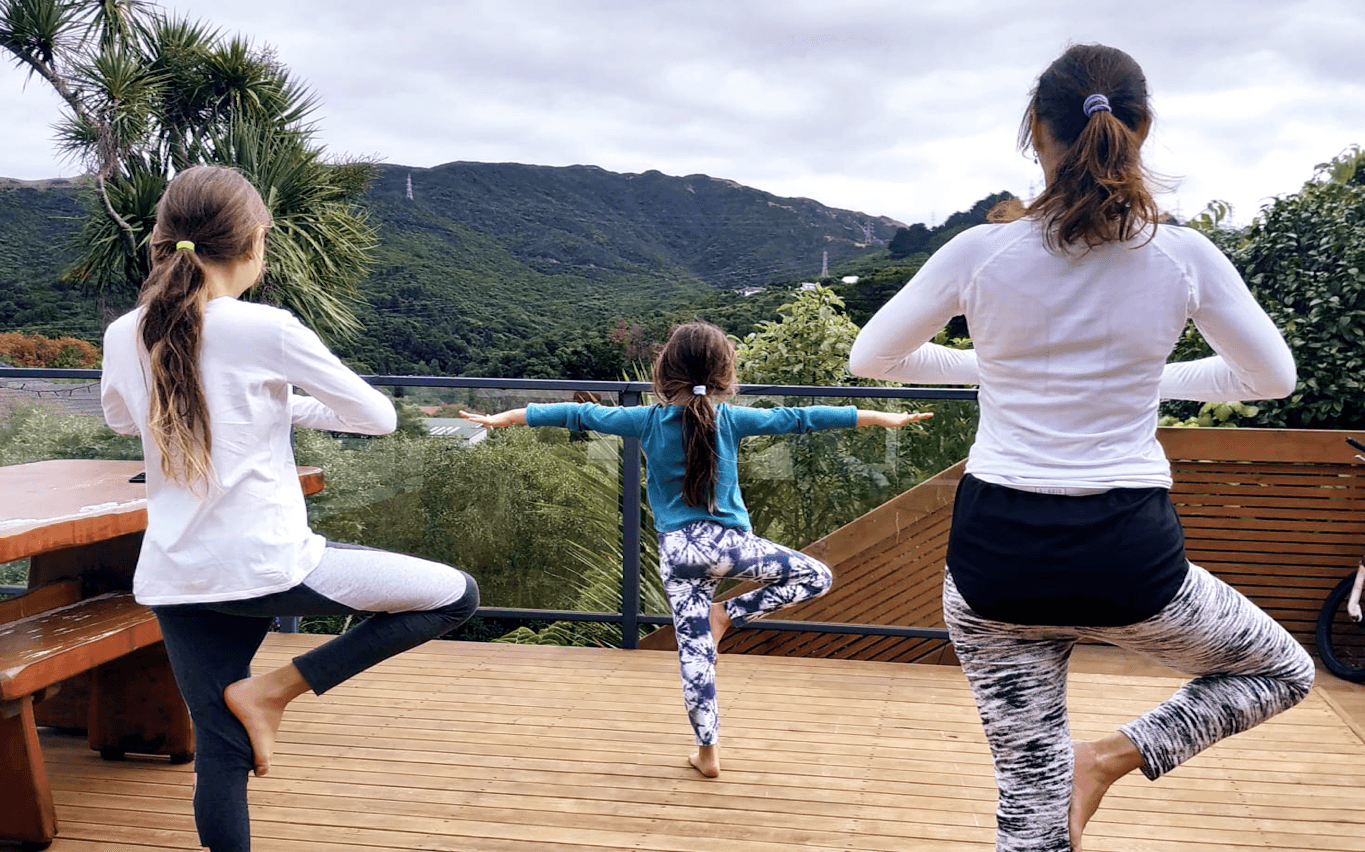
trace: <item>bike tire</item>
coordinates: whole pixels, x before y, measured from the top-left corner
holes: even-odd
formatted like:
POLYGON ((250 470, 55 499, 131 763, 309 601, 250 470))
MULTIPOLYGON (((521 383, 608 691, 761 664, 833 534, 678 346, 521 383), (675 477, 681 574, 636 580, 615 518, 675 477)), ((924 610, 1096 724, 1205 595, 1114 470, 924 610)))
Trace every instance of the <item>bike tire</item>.
POLYGON ((1355 580, 1354 572, 1339 583, 1327 597, 1319 613, 1315 637, 1317 650, 1324 665, 1334 674, 1343 679, 1354 682, 1365 682, 1365 622, 1355 622, 1347 612, 1347 602, 1355 580))

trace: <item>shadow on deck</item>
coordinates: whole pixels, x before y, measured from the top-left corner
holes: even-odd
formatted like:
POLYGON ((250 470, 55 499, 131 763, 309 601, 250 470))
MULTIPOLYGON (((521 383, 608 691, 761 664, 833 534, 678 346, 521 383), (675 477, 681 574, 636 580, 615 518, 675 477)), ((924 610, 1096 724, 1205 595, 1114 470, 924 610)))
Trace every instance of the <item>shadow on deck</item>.
MULTIPOLYGON (((993 848, 994 791, 988 755, 965 682, 957 667, 724 654, 720 665, 725 774, 712 782, 697 776, 684 762, 691 745, 672 653, 434 642, 382 664, 321 698, 305 695, 287 714, 270 776, 250 782, 257 852, 367 852, 414 849, 471 852, 591 852, 620 849, 739 852, 831 852, 835 850, 986 850, 993 848)), ((1365 850, 1365 744, 1346 707, 1323 685, 1292 711, 1208 751, 1154 785, 1137 775, 1117 784, 1086 835, 1086 852, 1231 852, 1235 850, 1365 850)), ((190 811, 191 768, 150 760, 104 763, 77 737, 46 733, 43 745, 56 794, 61 833, 51 851, 197 849, 190 811)), ((1081 648, 1071 686, 1072 727, 1079 738, 1100 735, 1168 696, 1179 681, 1163 671, 1131 664, 1098 648, 1081 648)), ((257 658, 258 667, 278 665, 322 637, 271 635, 257 658)))

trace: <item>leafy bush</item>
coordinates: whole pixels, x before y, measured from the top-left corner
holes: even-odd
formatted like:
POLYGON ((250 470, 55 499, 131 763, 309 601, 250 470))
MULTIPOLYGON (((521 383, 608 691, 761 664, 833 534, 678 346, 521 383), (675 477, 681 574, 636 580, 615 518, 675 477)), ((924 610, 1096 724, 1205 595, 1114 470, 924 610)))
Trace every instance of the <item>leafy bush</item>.
POLYGON ((13 409, 6 418, 0 411, 0 465, 12 465, 54 459, 142 459, 141 440, 136 436, 119 435, 110 430, 98 417, 58 414, 40 406, 13 409))
POLYGON ((100 354, 97 348, 85 340, 66 336, 51 339, 39 334, 27 335, 17 332, 0 332, 0 361, 16 366, 43 368, 87 368, 95 366, 100 362, 100 354))
MULTIPOLYGON (((836 402, 881 410, 934 410, 935 419, 894 430, 869 428, 824 431, 801 435, 764 436, 747 439, 741 453, 741 485, 757 533, 790 546, 803 547, 966 457, 976 429, 975 404, 970 402, 927 403, 916 400, 869 399, 836 402)), ((843 301, 828 288, 805 291, 780 309, 781 320, 765 322, 738 345, 737 360, 741 381, 752 384, 885 386, 889 384, 853 377, 847 369, 849 351, 859 329, 843 312, 843 301)), ((758 405, 804 405, 813 402, 809 398, 759 399, 758 405)))
MULTIPOLYGON (((1250 227, 1239 230, 1220 227, 1227 207, 1217 202, 1189 224, 1205 233, 1228 255, 1288 342, 1299 370, 1299 383, 1290 398, 1258 402, 1259 425, 1293 428, 1358 428, 1365 420, 1362 372, 1365 364, 1365 153, 1354 147, 1335 160, 1319 165, 1313 178, 1299 192, 1268 203, 1250 227)), ((1177 347, 1175 357, 1181 360, 1209 354, 1208 346, 1191 327, 1177 347)), ((1188 404, 1164 409, 1180 418, 1197 417, 1188 404)))
POLYGON ((1284 331, 1300 370, 1300 382, 1289 399, 1264 402, 1262 407, 1267 425, 1297 428, 1356 428, 1365 422, 1365 295, 1365 185, 1319 180, 1309 182, 1299 194, 1279 199, 1264 209, 1262 218, 1252 226, 1246 244, 1233 255, 1244 276, 1277 325, 1284 331))
POLYGON ((1243 417, 1254 417, 1260 412, 1258 407, 1239 402, 1209 402, 1201 405, 1197 413, 1182 420, 1179 416, 1169 415, 1159 418, 1157 426, 1168 427, 1201 427, 1234 428, 1238 425, 1236 418, 1243 417))

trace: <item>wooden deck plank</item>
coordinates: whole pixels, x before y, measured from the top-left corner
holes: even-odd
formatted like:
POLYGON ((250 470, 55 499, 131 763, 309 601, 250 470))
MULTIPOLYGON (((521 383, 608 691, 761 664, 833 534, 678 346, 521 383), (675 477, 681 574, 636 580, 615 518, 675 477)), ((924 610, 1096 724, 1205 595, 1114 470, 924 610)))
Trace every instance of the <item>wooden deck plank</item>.
MULTIPOLYGON (((786 657, 723 655, 719 667, 725 770, 719 780, 702 780, 684 762, 692 742, 681 704, 675 656, 669 652, 432 643, 369 671, 323 697, 306 696, 290 707, 269 776, 250 781, 255 848, 267 852, 374 852, 392 849, 582 852, 613 850, 780 852, 947 850, 986 852, 993 846, 995 794, 988 753, 964 678, 954 667, 786 657)), ((1354 703, 1314 693, 1298 708, 1214 748, 1154 784, 1132 776, 1115 785, 1087 834, 1087 852, 1235 852, 1306 849, 1365 852, 1365 741, 1343 716, 1354 703)), ((60 833, 52 851, 195 849, 190 808, 190 768, 152 759, 104 763, 77 738, 45 731, 44 744, 57 801, 60 833)), ((1073 727, 1078 736, 1100 735, 1169 696, 1180 683, 1173 672, 1079 648, 1070 687, 1073 727)), ((259 668, 281 664, 320 638, 271 634, 257 658, 259 668)))

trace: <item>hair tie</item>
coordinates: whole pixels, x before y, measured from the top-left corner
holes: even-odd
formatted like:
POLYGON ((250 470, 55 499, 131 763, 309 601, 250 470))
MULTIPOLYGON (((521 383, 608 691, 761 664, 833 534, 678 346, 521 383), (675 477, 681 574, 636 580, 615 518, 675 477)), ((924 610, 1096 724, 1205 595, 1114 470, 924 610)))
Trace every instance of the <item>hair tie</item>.
POLYGON ((1083 106, 1083 112, 1088 119, 1094 112, 1101 111, 1112 111, 1108 98, 1102 94, 1091 94, 1085 100, 1083 106))
POLYGON ((175 248, 178 251, 186 251, 195 252, 195 244, 191 241, 183 240, 176 243, 175 248))
POLYGON ((693 386, 692 391, 693 395, 698 396, 707 396, 707 386, 703 384, 704 385, 699 385, 693 386))

